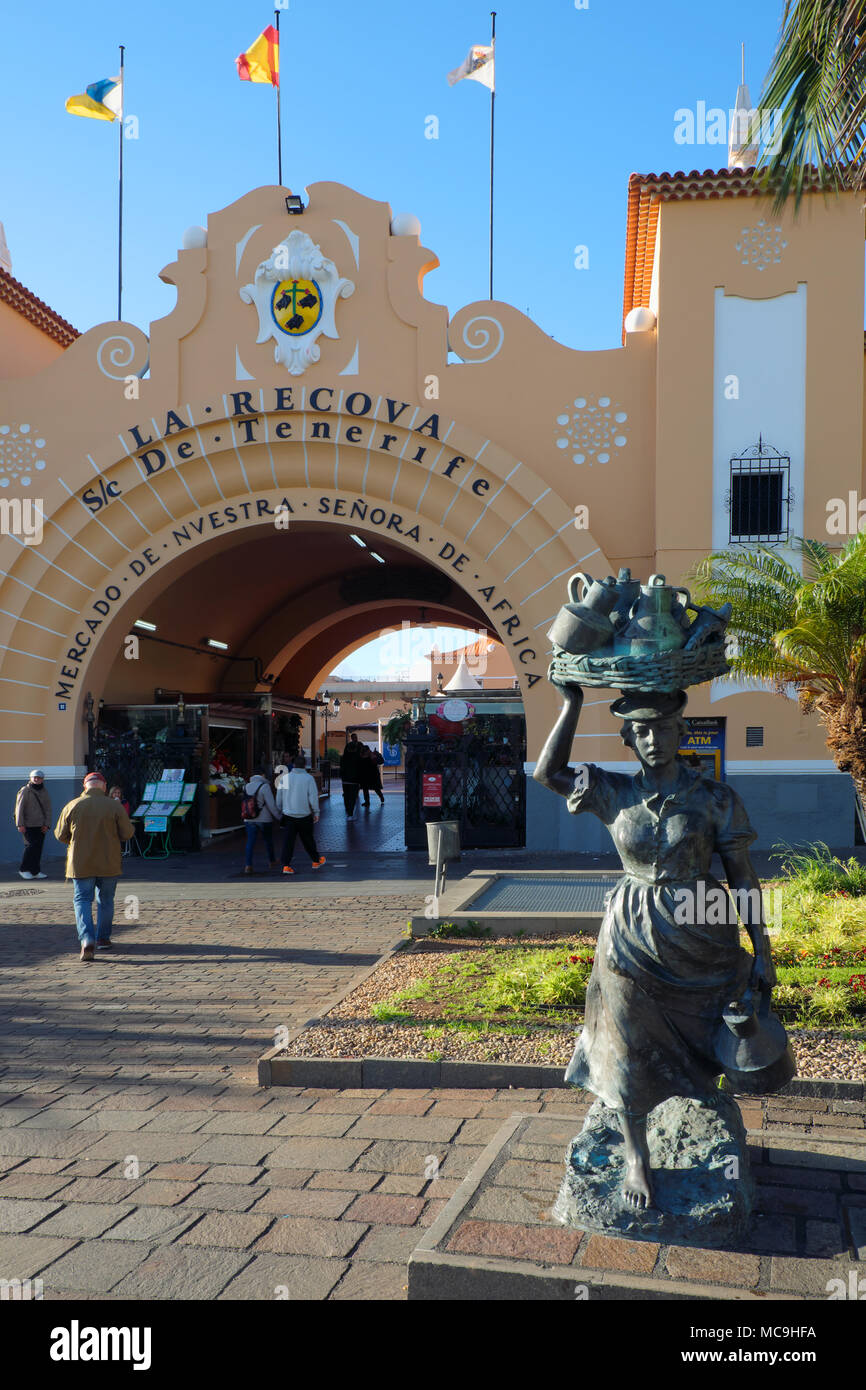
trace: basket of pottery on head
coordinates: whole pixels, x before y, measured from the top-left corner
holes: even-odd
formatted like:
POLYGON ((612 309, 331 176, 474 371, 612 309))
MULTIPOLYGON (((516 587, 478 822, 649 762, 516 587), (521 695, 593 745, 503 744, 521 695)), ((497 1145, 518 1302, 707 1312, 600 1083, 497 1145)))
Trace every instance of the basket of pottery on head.
POLYGON ((727 603, 718 611, 693 604, 688 589, 666 584, 664 575, 655 574, 643 585, 626 568, 598 582, 579 572, 568 581, 569 603, 561 609, 547 635, 555 648, 549 676, 558 683, 635 690, 676 691, 725 674, 729 669, 725 651, 725 633, 732 609, 727 603))

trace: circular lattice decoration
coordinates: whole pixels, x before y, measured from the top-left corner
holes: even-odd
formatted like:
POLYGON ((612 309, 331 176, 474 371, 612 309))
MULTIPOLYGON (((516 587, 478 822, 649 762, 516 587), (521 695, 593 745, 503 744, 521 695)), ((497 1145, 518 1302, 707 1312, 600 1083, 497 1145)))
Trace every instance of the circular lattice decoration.
POLYGON ((572 461, 578 465, 586 463, 591 467, 594 463, 607 464, 616 451, 628 443, 626 429, 628 414, 607 396, 600 396, 595 400, 579 397, 575 399, 571 411, 556 416, 556 424, 561 429, 555 442, 559 449, 572 451, 572 461))
POLYGON ((37 436, 29 423, 16 424, 0 424, 0 488, 8 489, 13 483, 25 488, 32 486, 35 475, 47 468, 43 452, 46 441, 37 436))
POLYGON ((736 250, 741 254, 741 264, 762 270, 780 262, 782 250, 787 246, 787 241, 783 239, 781 226, 771 226, 762 218, 755 226, 742 228, 740 238, 736 245, 736 250))

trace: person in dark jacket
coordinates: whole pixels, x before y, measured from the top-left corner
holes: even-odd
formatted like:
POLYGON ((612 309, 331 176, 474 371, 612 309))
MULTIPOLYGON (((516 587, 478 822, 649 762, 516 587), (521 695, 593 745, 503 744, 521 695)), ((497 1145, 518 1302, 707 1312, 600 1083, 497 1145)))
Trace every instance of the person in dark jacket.
POLYGON ((361 747, 356 734, 351 733, 340 761, 340 767, 344 804, 348 819, 353 816, 358 797, 360 782, 361 747))
POLYGON ((377 758, 384 762, 379 753, 373 752, 367 745, 361 745, 361 753, 359 767, 359 783, 364 807, 369 810, 370 802, 370 792, 374 791, 378 796, 382 804, 385 804, 377 758))
POLYGON ((23 835, 25 845, 19 870, 19 876, 25 879, 46 878, 40 867, 45 836, 50 827, 52 813, 50 798, 44 785, 44 772, 40 769, 33 769, 30 774, 29 780, 17 793, 15 809, 15 820, 18 831, 23 835))

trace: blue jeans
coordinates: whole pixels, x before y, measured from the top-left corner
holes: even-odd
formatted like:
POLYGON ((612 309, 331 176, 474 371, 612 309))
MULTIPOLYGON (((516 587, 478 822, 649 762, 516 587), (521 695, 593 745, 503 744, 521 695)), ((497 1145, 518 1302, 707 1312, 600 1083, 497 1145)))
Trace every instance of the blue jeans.
POLYGON ((275 858, 273 840, 273 822, 248 822, 246 826, 247 841, 246 846, 246 857, 245 861, 246 867, 251 867, 254 847, 257 839, 258 832, 261 831, 270 863, 275 863, 275 858))
POLYGON ((84 878, 75 878, 73 900, 77 930, 80 943, 85 946, 110 941, 113 921, 115 892, 118 880, 116 876, 97 876, 84 878), (95 936, 92 915, 94 892, 97 904, 97 918, 95 936))

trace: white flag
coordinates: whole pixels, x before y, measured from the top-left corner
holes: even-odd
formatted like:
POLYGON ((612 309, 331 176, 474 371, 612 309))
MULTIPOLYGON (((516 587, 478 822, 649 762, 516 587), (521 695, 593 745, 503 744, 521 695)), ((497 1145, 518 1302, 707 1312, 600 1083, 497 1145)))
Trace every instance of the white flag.
POLYGON ((464 78, 480 82, 492 91, 494 90, 494 46, 474 45, 461 65, 448 74, 448 83, 452 86, 464 78))

